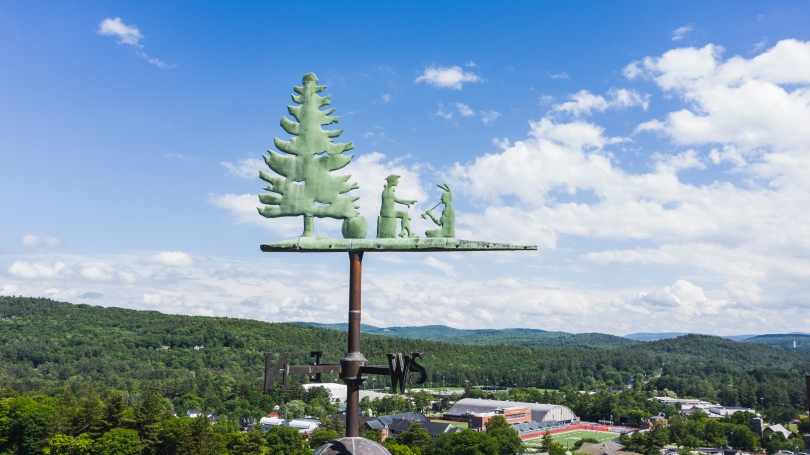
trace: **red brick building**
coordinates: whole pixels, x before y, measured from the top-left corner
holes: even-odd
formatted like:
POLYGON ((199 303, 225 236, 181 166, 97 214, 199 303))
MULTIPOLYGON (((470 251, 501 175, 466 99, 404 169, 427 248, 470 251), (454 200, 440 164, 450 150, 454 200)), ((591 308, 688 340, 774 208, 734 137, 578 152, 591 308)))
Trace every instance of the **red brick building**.
POLYGON ((469 414, 469 428, 478 431, 484 431, 486 427, 486 422, 491 418, 497 415, 503 416, 506 420, 508 424, 522 423, 531 421, 531 413, 527 408, 520 406, 498 408, 494 412, 473 414, 469 414))

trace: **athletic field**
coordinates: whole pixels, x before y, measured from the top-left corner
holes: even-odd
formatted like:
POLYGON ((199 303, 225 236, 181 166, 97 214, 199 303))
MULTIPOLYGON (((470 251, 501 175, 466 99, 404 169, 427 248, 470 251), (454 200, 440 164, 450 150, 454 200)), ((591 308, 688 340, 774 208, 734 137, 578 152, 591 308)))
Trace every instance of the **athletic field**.
MULTIPOLYGON (((595 438, 601 442, 608 441, 617 438, 619 434, 602 431, 597 432, 588 430, 574 430, 571 431, 552 434, 552 441, 560 443, 564 446, 572 448, 575 442, 586 437, 591 438, 595 438)), ((524 440, 524 443, 529 446, 535 447, 539 447, 541 443, 541 437, 524 440)))

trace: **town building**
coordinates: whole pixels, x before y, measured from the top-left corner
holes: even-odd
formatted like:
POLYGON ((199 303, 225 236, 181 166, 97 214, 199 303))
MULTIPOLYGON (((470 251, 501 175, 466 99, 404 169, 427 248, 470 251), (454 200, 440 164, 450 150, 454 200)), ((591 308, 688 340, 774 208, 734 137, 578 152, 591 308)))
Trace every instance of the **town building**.
POLYGON ((514 424, 529 422, 531 421, 531 414, 528 409, 522 406, 511 406, 513 407, 499 408, 492 412, 485 413, 469 414, 469 428, 477 431, 481 431, 485 430, 487 421, 493 417, 498 415, 503 416, 509 425, 514 424))
POLYGON ((552 421, 565 423, 569 423, 579 420, 571 409, 563 405, 530 403, 468 398, 464 398, 455 403, 444 415, 444 419, 458 421, 468 421, 470 415, 479 414, 494 413, 496 410, 501 409, 520 406, 526 408, 531 415, 529 420, 537 422, 552 421))
MULTIPOLYGON (((391 425, 397 422, 397 429, 405 428, 401 431, 407 431, 407 426, 412 422, 418 422, 424 427, 431 422, 427 417, 421 414, 410 412, 388 415, 383 415, 371 418, 364 418, 360 416, 362 424, 367 429, 379 431, 381 436, 382 442, 391 435, 389 431, 391 425)), ((341 413, 342 417, 345 422, 345 413, 341 413)))
MULTIPOLYGON (((292 419, 283 419, 275 415, 261 418, 259 423, 265 431, 269 430, 272 426, 286 426, 298 429, 302 433, 309 434, 320 426, 320 421, 317 419, 308 418, 292 419)), ((247 427, 252 428, 252 424, 247 427)))
MULTIPOLYGON (((431 437, 436 438, 440 435, 446 433, 455 433, 461 431, 461 429, 448 423, 434 422, 424 422, 418 421, 419 425, 430 434, 431 437)), ((387 437, 394 437, 397 435, 408 431, 411 424, 415 421, 408 421, 404 420, 396 420, 389 424, 387 428, 387 437)))
POLYGON ((791 433, 791 431, 785 428, 783 425, 779 424, 775 424, 775 425, 768 426, 768 427, 764 429, 764 433, 779 433, 783 435, 786 439, 790 437, 791 433))
POLYGON ((709 418, 721 418, 729 416, 737 412, 747 412, 756 413, 753 409, 742 407, 737 407, 723 406, 709 402, 697 399, 679 399, 667 397, 654 397, 653 399, 657 400, 662 403, 669 405, 675 405, 680 404, 681 408, 681 414, 687 415, 698 410, 705 412, 709 418))

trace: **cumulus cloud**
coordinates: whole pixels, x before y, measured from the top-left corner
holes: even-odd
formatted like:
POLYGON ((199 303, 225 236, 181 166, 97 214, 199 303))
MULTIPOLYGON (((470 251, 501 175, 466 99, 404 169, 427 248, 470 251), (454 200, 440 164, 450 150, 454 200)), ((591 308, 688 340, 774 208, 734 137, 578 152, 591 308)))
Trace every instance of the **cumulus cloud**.
POLYGON ((712 43, 698 49, 692 47, 669 50, 660 57, 648 57, 632 64, 634 69, 624 71, 627 76, 651 78, 666 92, 682 98, 690 107, 669 113, 665 119, 649 121, 638 126, 638 131, 658 131, 668 136, 677 144, 692 145, 714 143, 736 148, 736 153, 714 155, 721 160, 728 159, 740 164, 753 160, 763 160, 762 172, 788 172, 788 168, 804 167, 804 152, 810 140, 810 87, 810 43, 796 40, 782 40, 770 49, 750 59, 738 56, 722 61, 723 48, 712 43), (790 154, 762 154, 770 150, 787 152, 790 154))
POLYGON ((593 111, 603 112, 609 108, 614 108, 618 109, 639 106, 646 110, 649 105, 650 95, 642 95, 635 91, 626 89, 618 89, 612 88, 608 93, 608 99, 600 95, 595 95, 586 90, 581 91, 569 96, 570 101, 552 106, 553 110, 570 113, 576 116, 585 115, 591 115, 593 111))
POLYGON ((62 246, 62 243, 59 238, 51 236, 44 235, 40 236, 28 234, 23 237, 22 241, 23 245, 30 247, 40 247, 57 248, 62 246))
POLYGON ((727 303, 722 300, 713 300, 708 298, 702 288, 686 280, 678 279, 673 286, 666 286, 662 289, 640 296, 636 301, 657 307, 665 307, 673 309, 677 309, 676 313, 681 317, 687 317, 698 316, 708 314, 717 314, 727 303))
POLYGON ((10 296, 15 295, 16 295, 18 288, 19 287, 15 285, 5 284, 0 291, 0 295, 10 296))
POLYGON ((104 19, 99 25, 97 33, 104 36, 113 36, 117 37, 120 44, 127 44, 136 46, 140 46, 139 41, 144 37, 136 26, 125 25, 120 18, 116 17, 115 19, 109 18, 104 19))
POLYGON ((132 46, 135 50, 136 54, 145 59, 149 63, 162 68, 173 68, 177 64, 169 65, 157 58, 151 57, 139 49, 144 48, 139 42, 144 37, 136 26, 124 24, 120 17, 116 17, 115 19, 107 18, 100 23, 96 33, 103 36, 112 36, 117 38, 119 44, 124 44, 132 46))
POLYGON ((9 274, 22 278, 30 279, 43 278, 50 278, 55 276, 66 268, 65 264, 61 262, 57 262, 51 265, 36 262, 30 263, 23 261, 15 261, 8 270, 9 274))
POLYGON ((463 83, 481 82, 485 80, 472 72, 464 71, 460 66, 444 67, 434 67, 432 66, 425 69, 424 73, 415 80, 416 83, 425 82, 436 87, 443 88, 450 88, 461 91, 463 83))

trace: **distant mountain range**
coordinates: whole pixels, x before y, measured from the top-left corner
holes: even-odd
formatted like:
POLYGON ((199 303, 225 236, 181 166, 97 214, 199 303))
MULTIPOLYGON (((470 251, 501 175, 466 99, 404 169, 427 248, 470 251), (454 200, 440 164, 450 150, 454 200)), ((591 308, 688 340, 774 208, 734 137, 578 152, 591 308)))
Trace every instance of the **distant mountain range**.
MULTIPOLYGON (((638 343, 638 341, 612 335, 596 333, 583 333, 577 334, 520 328, 467 330, 453 328, 441 325, 383 328, 362 324, 361 329, 362 333, 401 338, 419 339, 470 345, 512 345, 530 348, 576 348, 587 349, 610 348, 626 346, 638 343)), ((302 325, 346 331, 347 323, 325 324, 310 322, 298 322, 302 325)))
MULTIPOLYGON (((622 337, 598 333, 583 333, 575 334, 563 332, 521 328, 466 330, 439 325, 398 327, 384 328, 362 324, 361 329, 362 333, 400 338, 418 339, 472 345, 512 345, 531 348, 565 348, 598 349, 623 347, 640 343, 670 339, 691 334, 687 332, 633 333, 622 337)), ((732 335, 719 337, 734 341, 764 345, 805 355, 810 356, 810 334, 793 332, 784 334, 750 335, 732 335)), ((297 322, 301 325, 347 331, 347 323, 327 324, 311 322, 297 322)))
MULTIPOLYGON (((624 335, 624 338, 626 338, 638 341, 654 341, 673 338, 690 334, 700 334, 695 332, 663 332, 661 333, 636 333, 624 335)), ((741 341, 757 336, 755 335, 736 335, 722 336, 719 337, 737 341, 741 341)))

